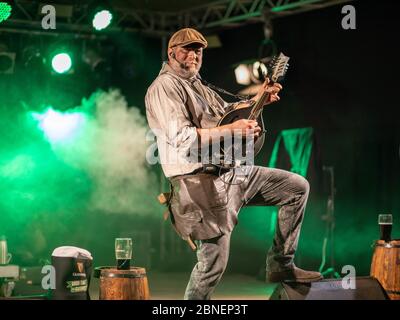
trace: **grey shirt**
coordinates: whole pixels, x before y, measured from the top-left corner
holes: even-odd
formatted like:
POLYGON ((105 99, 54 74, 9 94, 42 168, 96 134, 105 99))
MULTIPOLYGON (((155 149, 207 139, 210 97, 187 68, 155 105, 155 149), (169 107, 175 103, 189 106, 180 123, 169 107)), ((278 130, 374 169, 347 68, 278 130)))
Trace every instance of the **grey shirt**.
POLYGON ((166 177, 170 177, 189 173, 203 166, 196 157, 190 156, 198 153, 194 150, 198 148, 198 137, 195 125, 190 119, 191 118, 188 107, 191 103, 201 128, 212 128, 217 126, 218 122, 225 113, 233 109, 237 103, 228 103, 221 98, 216 92, 201 83, 199 76, 187 79, 181 77, 166 63, 164 63, 158 76, 148 89, 145 97, 146 111, 147 119, 150 127, 156 135, 159 155, 163 171, 166 177))

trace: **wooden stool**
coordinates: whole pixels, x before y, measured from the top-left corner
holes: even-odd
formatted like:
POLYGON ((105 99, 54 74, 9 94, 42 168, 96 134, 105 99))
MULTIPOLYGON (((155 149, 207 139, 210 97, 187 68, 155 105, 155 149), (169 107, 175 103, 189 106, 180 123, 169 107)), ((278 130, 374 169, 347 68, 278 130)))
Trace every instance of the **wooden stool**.
POLYGON ((99 294, 99 300, 149 300, 150 296, 147 278, 145 268, 135 267, 131 267, 130 270, 119 270, 114 267, 99 267, 95 269, 94 276, 95 277, 100 279, 99 294))
POLYGON ((385 242, 384 240, 377 240, 374 245, 375 246, 373 255, 372 259, 370 275, 376 278, 381 284, 386 291, 391 300, 400 300, 400 240, 393 240, 389 242, 385 242))

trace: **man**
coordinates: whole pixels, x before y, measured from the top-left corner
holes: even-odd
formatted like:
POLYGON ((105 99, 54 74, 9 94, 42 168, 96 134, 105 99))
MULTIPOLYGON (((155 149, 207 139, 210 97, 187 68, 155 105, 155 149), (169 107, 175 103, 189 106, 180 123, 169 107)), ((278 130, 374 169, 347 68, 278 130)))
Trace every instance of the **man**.
POLYGON ((233 169, 209 171, 210 166, 206 166, 195 157, 191 157, 193 150, 228 132, 240 132, 258 137, 261 130, 256 121, 248 120, 239 120, 231 124, 216 127, 219 120, 227 111, 249 105, 258 99, 265 90, 270 93, 268 104, 279 100, 278 92, 283 88, 278 84, 270 85, 266 82, 256 96, 249 101, 231 104, 226 103, 217 93, 202 83, 199 73, 202 63, 203 51, 207 46, 207 41, 197 30, 186 28, 178 31, 172 36, 168 44, 168 62, 164 63, 158 76, 149 88, 145 97, 147 117, 150 126, 156 134, 158 147, 164 174, 172 182, 172 196, 168 203, 173 224, 179 235, 197 249, 197 257, 198 261, 193 270, 185 294, 185 299, 210 299, 212 293, 220 280, 228 262, 230 237, 237 220, 239 209, 245 205, 275 205, 280 206, 276 231, 273 244, 267 255, 267 279, 272 282, 291 280, 302 282, 318 281, 322 278, 320 273, 298 269, 293 262, 309 190, 309 183, 302 176, 282 170, 255 166, 246 166, 244 178, 233 169), (197 248, 191 241, 196 239, 197 248))

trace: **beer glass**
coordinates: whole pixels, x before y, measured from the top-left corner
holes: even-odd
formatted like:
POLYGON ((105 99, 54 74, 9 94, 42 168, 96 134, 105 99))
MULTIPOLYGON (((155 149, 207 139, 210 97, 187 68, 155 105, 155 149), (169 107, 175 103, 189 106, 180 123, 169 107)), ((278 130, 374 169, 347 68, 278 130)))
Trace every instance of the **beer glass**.
POLYGON ((115 252, 117 264, 117 269, 122 270, 129 270, 130 268, 130 261, 132 257, 132 239, 130 238, 116 238, 115 241, 115 252))
POLYGON ((380 214, 378 218, 378 222, 380 227, 380 239, 385 241, 386 242, 392 241, 391 240, 391 235, 393 219, 391 214, 380 214))
POLYGON ((7 241, 5 237, 6 236, 1 236, 0 239, 0 265, 7 265, 10 261, 12 257, 12 254, 7 252, 7 241))

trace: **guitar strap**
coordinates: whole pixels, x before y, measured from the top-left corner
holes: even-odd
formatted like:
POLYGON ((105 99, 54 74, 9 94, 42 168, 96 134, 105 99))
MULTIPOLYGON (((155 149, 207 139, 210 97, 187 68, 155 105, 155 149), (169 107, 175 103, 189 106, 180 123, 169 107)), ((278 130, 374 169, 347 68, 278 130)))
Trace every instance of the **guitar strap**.
POLYGON ((218 92, 234 97, 240 100, 249 100, 251 96, 247 95, 234 94, 227 91, 214 85, 199 77, 200 80, 203 84, 204 85, 218 92))
POLYGON ((192 89, 195 91, 207 102, 208 106, 212 111, 215 116, 219 115, 219 111, 215 108, 214 104, 218 103, 213 95, 205 88, 204 87, 198 79, 191 82, 192 89))
MULTIPOLYGON (((198 80, 205 86, 211 89, 220 93, 228 95, 240 100, 249 100, 251 96, 247 95, 234 94, 227 91, 214 85, 203 79, 202 79, 200 75, 198 75, 196 79, 192 83, 192 87, 196 92, 202 96, 206 97, 207 96, 207 92, 206 91, 202 89, 200 83, 196 80, 198 80)), ((194 110, 194 106, 190 103, 188 105, 188 109, 191 119, 192 122, 196 127, 201 128, 200 124, 196 116, 196 114, 194 110)), ((209 106, 212 110, 215 115, 219 115, 217 111, 212 104, 209 104, 209 106)))
POLYGON ((194 109, 194 105, 190 102, 192 101, 188 101, 187 106, 188 106, 187 109, 188 110, 191 122, 198 128, 202 128, 201 127, 200 123, 197 117, 194 109))

